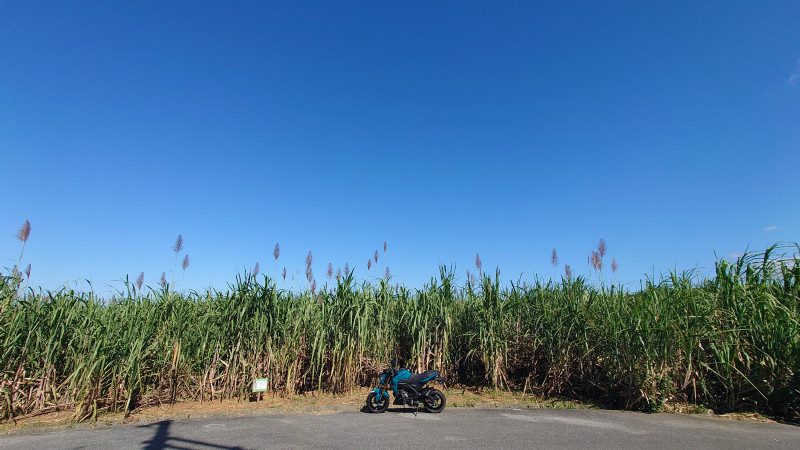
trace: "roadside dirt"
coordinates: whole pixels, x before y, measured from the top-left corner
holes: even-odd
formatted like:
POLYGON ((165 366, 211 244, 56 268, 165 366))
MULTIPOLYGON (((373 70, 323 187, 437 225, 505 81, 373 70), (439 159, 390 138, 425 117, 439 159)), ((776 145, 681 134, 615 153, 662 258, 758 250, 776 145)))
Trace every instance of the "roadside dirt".
MULTIPOLYGON (((360 410, 371 388, 361 388, 344 395, 335 395, 324 393, 308 393, 285 397, 265 392, 259 400, 245 400, 185 401, 141 408, 125 419, 121 413, 107 413, 100 416, 95 421, 78 424, 74 423, 74 411, 70 410, 59 411, 0 423, 0 434, 32 431, 39 428, 56 426, 65 427, 89 427, 99 424, 109 425, 141 422, 145 423, 171 419, 214 416, 231 416, 281 413, 327 414, 345 410, 360 410)), ((467 388, 468 389, 451 389, 446 392, 448 407, 506 408, 511 407, 571 409, 580 408, 596 408, 596 406, 575 401, 552 398, 543 398, 539 396, 514 392, 467 388)), ((674 405, 669 408, 665 408, 665 412, 680 413, 701 413, 712 415, 711 411, 700 411, 688 405, 674 405)), ((718 416, 734 420, 748 420, 766 422, 772 421, 757 414, 737 414, 718 416)))

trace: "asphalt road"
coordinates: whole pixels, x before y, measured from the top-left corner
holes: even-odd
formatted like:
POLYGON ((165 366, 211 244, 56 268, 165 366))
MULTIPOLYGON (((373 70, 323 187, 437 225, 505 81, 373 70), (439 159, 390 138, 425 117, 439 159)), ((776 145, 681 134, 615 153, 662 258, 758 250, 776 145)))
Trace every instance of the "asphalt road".
POLYGON ((559 410, 471 409, 449 408, 440 414, 402 412, 394 409, 382 414, 370 414, 352 411, 326 414, 276 414, 234 418, 190 419, 142 424, 102 426, 93 429, 56 431, 0 436, 0 448, 29 449, 53 448, 146 449, 343 448, 389 446, 435 448, 648 448, 777 448, 800 449, 800 427, 790 425, 736 421, 706 417, 591 410, 559 410))

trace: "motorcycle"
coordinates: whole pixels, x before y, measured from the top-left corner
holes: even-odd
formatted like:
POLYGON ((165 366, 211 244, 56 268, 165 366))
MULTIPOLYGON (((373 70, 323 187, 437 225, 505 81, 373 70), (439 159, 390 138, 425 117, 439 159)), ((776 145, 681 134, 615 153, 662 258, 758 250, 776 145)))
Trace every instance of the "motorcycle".
POLYGON ((372 413, 383 413, 388 409, 390 400, 389 391, 393 391, 394 399, 393 405, 410 406, 418 409, 421 403, 425 410, 431 413, 440 413, 446 405, 446 397, 441 391, 428 385, 431 382, 438 382, 447 390, 445 379, 438 377, 439 371, 429 370, 419 374, 413 374, 405 368, 395 369, 397 363, 394 358, 391 362, 392 367, 384 369, 381 373, 379 386, 371 391, 366 400, 366 409, 372 413))

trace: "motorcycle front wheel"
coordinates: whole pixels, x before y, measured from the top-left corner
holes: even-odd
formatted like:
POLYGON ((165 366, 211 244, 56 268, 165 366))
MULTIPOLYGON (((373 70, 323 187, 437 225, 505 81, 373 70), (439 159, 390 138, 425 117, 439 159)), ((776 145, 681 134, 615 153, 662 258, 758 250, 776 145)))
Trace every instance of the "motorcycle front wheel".
POLYGON ((366 406, 367 410, 371 413, 383 413, 388 409, 389 405, 389 397, 381 395, 381 399, 376 401, 376 393, 372 392, 368 396, 366 402, 366 406))
POLYGON ((423 402, 425 410, 431 413, 440 413, 444 409, 446 402, 445 395, 441 391, 434 389, 428 395, 423 402))

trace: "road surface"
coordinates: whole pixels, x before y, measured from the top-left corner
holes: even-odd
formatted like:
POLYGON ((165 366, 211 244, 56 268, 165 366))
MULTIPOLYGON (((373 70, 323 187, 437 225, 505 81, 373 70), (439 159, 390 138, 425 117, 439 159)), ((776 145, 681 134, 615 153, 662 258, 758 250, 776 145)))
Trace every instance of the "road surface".
POLYGON ((0 449, 82 448, 91 449, 239 449, 262 448, 351 448, 363 447, 440 448, 670 448, 718 448, 728 450, 742 448, 800 448, 800 427, 782 424, 735 421, 709 417, 593 410, 513 409, 474 409, 448 408, 442 414, 413 413, 394 409, 382 414, 370 414, 353 411, 324 414, 276 414, 230 418, 167 420, 153 423, 108 426, 102 425, 92 429, 47 431, 0 436, 0 449))

